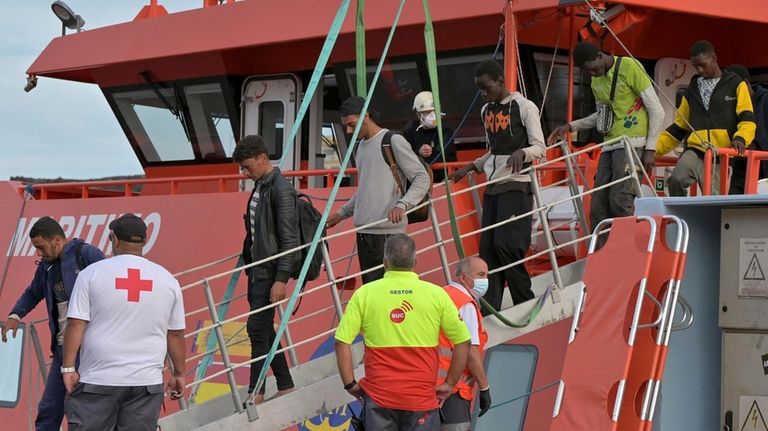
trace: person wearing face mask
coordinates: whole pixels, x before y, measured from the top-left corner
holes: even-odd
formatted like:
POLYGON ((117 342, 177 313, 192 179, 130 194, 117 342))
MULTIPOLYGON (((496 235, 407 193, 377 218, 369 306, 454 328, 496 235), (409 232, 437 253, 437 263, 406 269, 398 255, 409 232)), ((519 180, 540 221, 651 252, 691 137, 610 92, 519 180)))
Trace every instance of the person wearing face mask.
MULTIPOLYGON (((484 415, 492 404, 488 380, 483 367, 482 353, 488 337, 482 325, 482 316, 476 299, 485 295, 488 289, 488 266, 485 261, 477 257, 468 257, 459 261, 454 270, 455 279, 444 289, 457 307, 460 316, 470 333, 470 351, 466 367, 451 396, 447 398, 441 408, 444 419, 442 431, 466 431, 471 429, 471 416, 470 405, 474 395, 475 384, 479 390, 479 416, 484 415)), ((441 334, 439 352, 440 364, 437 383, 441 384, 445 379, 452 354, 453 345, 447 337, 441 334)))
MULTIPOLYGON (((429 91, 422 91, 415 96, 413 108, 417 118, 408 121, 403 130, 403 135, 410 144, 414 152, 430 164, 443 162, 440 148, 433 94, 429 91)), ((444 121, 442 126, 446 162, 453 162, 457 161, 456 149, 452 139, 453 130, 445 126, 444 121)), ((443 169, 434 171, 434 182, 441 182, 445 177, 443 169)))
POLYGON ((45 299, 51 335, 51 344, 52 360, 42 398, 38 405, 38 412, 35 424, 36 430, 58 430, 63 419, 66 392, 62 374, 63 337, 67 319, 68 304, 78 273, 90 264, 105 259, 102 251, 77 238, 67 241, 65 233, 60 224, 50 217, 44 216, 34 223, 29 232, 30 241, 41 260, 37 266, 33 280, 15 304, 2 328, 2 341, 7 342, 8 331, 15 339, 19 321, 36 307, 39 302, 45 299))

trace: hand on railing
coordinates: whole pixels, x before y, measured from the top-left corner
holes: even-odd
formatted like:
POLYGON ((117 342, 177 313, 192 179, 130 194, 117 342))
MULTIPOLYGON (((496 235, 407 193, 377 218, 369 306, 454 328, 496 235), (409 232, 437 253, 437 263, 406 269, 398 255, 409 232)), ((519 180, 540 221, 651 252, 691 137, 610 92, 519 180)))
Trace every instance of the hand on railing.
POLYGON ((19 322, 17 319, 9 317, 5 323, 2 327, 2 332, 1 336, 2 338, 2 342, 7 342, 7 333, 12 330, 12 336, 15 340, 19 322))
POLYGON ((326 226, 327 228, 331 228, 338 224, 338 223, 342 221, 342 216, 338 213, 334 213, 334 214, 327 218, 326 226))
POLYGON ((571 132, 571 128, 569 124, 565 124, 558 127, 552 131, 547 139, 547 145, 550 146, 555 145, 562 135, 562 137, 567 137, 567 134, 571 132))
POLYGON ((474 163, 470 163, 458 169, 449 177, 452 182, 457 182, 464 178, 467 174, 476 169, 474 163))
POLYGON ((745 143, 742 139, 738 138, 732 140, 731 145, 732 148, 736 149, 737 152, 739 156, 744 156, 745 148, 745 143))
POLYGON ((646 173, 650 175, 653 171, 656 161, 656 155, 654 150, 645 149, 642 154, 641 159, 641 163, 646 173))

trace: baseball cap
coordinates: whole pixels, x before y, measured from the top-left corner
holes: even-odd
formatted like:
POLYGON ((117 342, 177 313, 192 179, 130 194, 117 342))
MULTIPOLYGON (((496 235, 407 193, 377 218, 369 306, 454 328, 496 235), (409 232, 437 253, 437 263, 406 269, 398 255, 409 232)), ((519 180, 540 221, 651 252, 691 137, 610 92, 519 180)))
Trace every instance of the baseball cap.
POLYGON ((109 225, 109 229, 113 232, 116 237, 122 241, 136 243, 142 243, 145 241, 147 228, 143 220, 139 217, 131 213, 127 213, 114 220, 109 225))
POLYGON ((365 100, 361 97, 350 97, 343 102, 340 109, 340 116, 344 117, 352 115, 361 115, 364 106, 365 100))
POLYGON ((413 108, 414 111, 419 112, 434 110, 434 105, 433 94, 429 91, 422 91, 415 96, 413 108))

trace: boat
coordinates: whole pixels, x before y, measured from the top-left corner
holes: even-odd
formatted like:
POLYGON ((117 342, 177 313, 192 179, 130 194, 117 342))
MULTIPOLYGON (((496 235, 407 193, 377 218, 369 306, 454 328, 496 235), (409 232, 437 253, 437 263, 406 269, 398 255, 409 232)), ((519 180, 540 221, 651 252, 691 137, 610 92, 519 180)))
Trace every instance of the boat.
MULTIPOLYGON (((332 350, 332 334, 344 305, 360 282, 351 222, 330 230, 322 249, 325 266, 322 275, 279 307, 285 344, 298 390, 260 405, 244 405, 250 351, 244 325, 248 310, 239 254, 243 233, 240 221, 250 186, 230 158, 237 137, 257 133, 273 144, 271 157, 320 210, 334 210, 355 192, 354 168, 345 169, 351 142, 339 125, 338 107, 343 99, 373 89, 370 102, 384 127, 399 129, 412 117, 413 95, 434 85, 429 76, 430 65, 435 66, 444 121, 458 129, 455 139, 460 161, 471 160, 486 149, 472 75, 476 63, 494 56, 504 63, 508 85, 523 92, 540 107, 544 131, 591 112, 595 105, 584 76, 577 74, 567 54, 579 38, 592 38, 610 52, 637 57, 655 81, 670 124, 676 99, 692 74, 688 51, 692 42, 705 37, 715 44, 721 64, 744 63, 762 81, 768 53, 753 46, 768 29, 768 12, 758 1, 624 0, 605 2, 566 0, 359 2, 362 15, 356 16, 348 0, 315 0, 310 6, 281 1, 203 1, 203 8, 169 14, 157 0, 151 0, 132 21, 55 37, 27 70, 30 91, 38 80, 51 78, 98 85, 144 170, 144 179, 35 184, 0 181, 0 249, 8 251, 1 265, 0 303, 10 308, 30 280, 36 257, 27 235, 34 221, 47 214, 60 221, 68 236, 81 238, 110 254, 108 223, 126 211, 143 216, 150 229, 144 255, 172 270, 183 285, 187 317, 189 392, 180 404, 166 400, 160 424, 163 429, 346 430, 359 404, 341 389, 332 350), (436 62, 430 61, 425 30, 434 36, 436 62)), ((548 161, 529 170, 537 186, 533 248, 525 263, 533 277, 535 300, 514 306, 507 296, 497 315, 485 318, 490 338, 485 359, 493 390, 494 408, 473 424, 476 430, 709 429, 765 429, 768 400, 764 382, 766 318, 759 308, 768 292, 756 271, 765 255, 762 222, 768 202, 758 191, 756 168, 765 156, 750 150, 747 196, 708 196, 711 180, 687 198, 664 198, 664 178, 675 159, 662 158, 645 183, 632 223, 619 219, 605 224, 614 256, 632 255, 636 271, 596 250, 586 214, 600 144, 579 149, 564 141, 548 150, 548 161), (596 304, 621 313, 592 313, 596 304), (573 389, 581 387, 593 397, 579 397, 573 389), (607 336, 600 327, 620 328, 607 336), (622 286, 619 296, 609 286, 622 286), (744 280, 750 267, 754 279, 744 280)), ((448 188, 438 183, 433 190, 430 222, 408 226, 420 249, 418 270, 424 279, 444 285, 458 256, 477 253, 480 202, 485 179, 478 175, 448 188)), ((19 389, 0 402, 0 421, 11 429, 29 429, 42 387, 49 336, 43 306, 25 317, 25 344, 15 353, 21 360, 3 374, 19 389)), ((727 161, 734 153, 724 150, 710 155, 727 161)), ((273 379, 267 378, 267 397, 275 392, 273 379)), ((454 169, 462 163, 433 165, 437 169, 454 169)), ((354 352, 360 360, 363 345, 356 343, 354 352)), ((643 181, 630 174, 625 181, 643 181)))

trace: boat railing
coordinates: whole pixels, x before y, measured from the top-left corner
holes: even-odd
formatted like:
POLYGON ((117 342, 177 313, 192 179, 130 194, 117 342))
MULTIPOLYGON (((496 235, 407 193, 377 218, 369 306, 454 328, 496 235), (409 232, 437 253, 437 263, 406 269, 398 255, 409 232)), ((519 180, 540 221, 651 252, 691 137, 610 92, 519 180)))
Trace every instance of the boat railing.
MULTIPOLYGON (((464 239, 529 216, 537 215, 542 225, 547 248, 518 261, 493 270, 491 274, 548 255, 556 288, 563 289, 563 285, 556 256, 557 251, 588 240, 593 237, 586 225, 586 219, 574 220, 584 225, 583 235, 571 241, 555 244, 552 238, 552 228, 548 222, 547 212, 558 205, 570 202, 580 205, 583 197, 625 181, 633 181, 640 187, 639 159, 627 140, 622 137, 591 147, 572 152, 566 150, 562 156, 535 164, 522 172, 530 176, 535 205, 531 211, 511 217, 498 223, 461 233, 459 238, 464 239), (548 187, 561 186, 557 184, 540 186, 539 174, 548 170, 558 169, 574 171, 581 168, 574 162, 579 156, 617 142, 623 142, 633 169, 625 176, 593 189, 584 186, 584 191, 579 191, 575 175, 568 176, 573 192, 567 197, 550 202, 543 202, 540 192, 548 187)), ((310 245, 304 245, 277 254, 265 259, 199 279, 182 287, 184 291, 201 287, 207 303, 205 307, 188 312, 188 316, 208 311, 211 323, 184 334, 188 339, 201 334, 212 334, 216 340, 216 346, 186 359, 192 369, 194 362, 211 355, 219 354, 223 363, 223 368, 186 384, 191 388, 226 375, 236 412, 243 412, 243 405, 235 378, 234 370, 265 359, 274 353, 288 352, 293 362, 296 348, 326 338, 335 332, 335 322, 332 327, 299 340, 293 340, 289 330, 291 324, 332 310, 336 311, 336 322, 342 317, 344 303, 340 297, 337 286, 366 273, 380 269, 383 265, 336 277, 326 243, 346 235, 353 235, 358 231, 388 221, 381 219, 369 224, 326 235, 320 244, 327 280, 306 289, 296 295, 302 297, 330 290, 332 305, 304 316, 294 317, 282 314, 281 318, 286 320, 286 334, 284 348, 236 364, 230 359, 227 348, 233 343, 224 336, 223 325, 242 321, 251 315, 274 308, 278 310, 291 299, 286 298, 263 307, 220 320, 218 309, 223 303, 214 301, 211 282, 300 250, 310 245)), ((451 281, 450 267, 454 262, 449 262, 446 247, 454 242, 454 238, 441 238, 441 227, 451 221, 439 221, 434 205, 447 198, 447 195, 433 196, 429 201, 408 210, 411 212, 424 205, 430 205, 430 226, 409 234, 416 235, 433 232, 434 242, 418 250, 417 255, 437 249, 441 265, 419 273, 422 277, 442 270, 446 283, 451 281)), ((474 193, 490 184, 505 181, 506 177, 471 185, 450 193, 453 198, 466 193, 474 193)), ((470 217, 479 213, 476 209, 456 217, 470 217)), ((344 257, 351 260, 355 252, 344 257)), ((243 295, 228 301, 241 300, 243 295)), ((443 183, 434 187, 446 187, 443 183)), ((201 270, 203 266, 193 269, 201 270)))
MULTIPOLYGON (((719 194, 724 195, 728 194, 729 187, 729 180, 728 169, 732 158, 739 157, 738 151, 733 148, 721 148, 710 145, 707 150, 704 158, 703 195, 712 195, 713 176, 715 176, 715 170, 719 168, 719 194)), ((768 152, 752 150, 745 150, 742 156, 746 161, 746 172, 745 179, 744 194, 756 194, 757 190, 761 161, 768 160, 768 152)))

